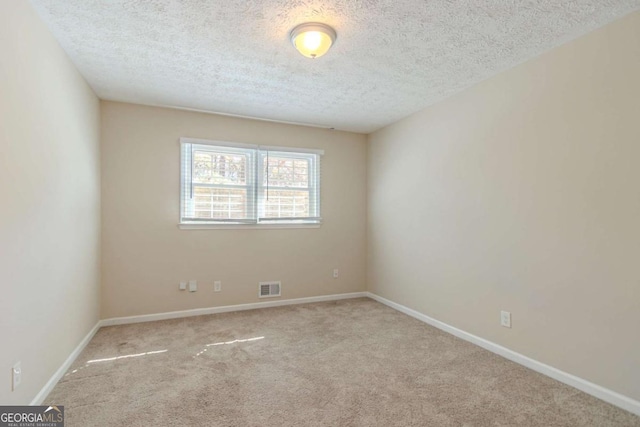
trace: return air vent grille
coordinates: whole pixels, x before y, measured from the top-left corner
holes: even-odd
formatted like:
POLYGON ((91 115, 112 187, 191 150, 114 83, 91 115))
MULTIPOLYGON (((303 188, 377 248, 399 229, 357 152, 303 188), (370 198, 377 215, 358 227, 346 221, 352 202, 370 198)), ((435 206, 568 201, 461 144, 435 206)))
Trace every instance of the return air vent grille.
POLYGON ((268 282, 259 282, 259 298, 272 297, 276 297, 281 296, 281 281, 270 281, 268 282))

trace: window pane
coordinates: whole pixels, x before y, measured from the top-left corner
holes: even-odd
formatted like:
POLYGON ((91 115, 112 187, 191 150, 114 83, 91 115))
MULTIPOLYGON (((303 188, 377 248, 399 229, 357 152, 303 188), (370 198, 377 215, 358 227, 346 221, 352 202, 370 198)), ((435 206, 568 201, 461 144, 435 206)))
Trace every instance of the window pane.
POLYGON ((194 186, 194 210, 195 218, 208 219, 245 219, 249 217, 247 210, 247 189, 241 189, 211 188, 194 186))
POLYGON ((269 156, 268 161, 266 156, 264 162, 266 169, 264 176, 263 185, 267 186, 303 188, 308 188, 309 184, 308 180, 309 164, 309 159, 301 159, 269 156))
POLYGON ((320 223, 320 154, 310 150, 292 151, 286 149, 278 150, 239 144, 226 144, 191 143, 185 138, 181 143, 181 224, 259 224, 263 218, 265 223, 320 223))
POLYGON ((246 185, 247 155, 226 153, 219 153, 208 151, 195 151, 193 158, 193 182, 197 183, 237 185, 246 185))
POLYGON ((297 190, 271 190, 267 190, 268 200, 265 196, 264 207, 264 218, 293 217, 309 217, 309 192, 297 190))

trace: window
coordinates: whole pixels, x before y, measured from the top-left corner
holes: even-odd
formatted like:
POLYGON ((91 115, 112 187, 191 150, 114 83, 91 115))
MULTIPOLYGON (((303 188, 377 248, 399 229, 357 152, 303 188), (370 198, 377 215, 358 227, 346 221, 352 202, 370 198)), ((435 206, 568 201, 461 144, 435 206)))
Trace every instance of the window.
POLYGON ((199 140, 181 138, 181 224, 227 225, 288 224, 320 224, 320 160, 322 150, 296 149, 199 140))

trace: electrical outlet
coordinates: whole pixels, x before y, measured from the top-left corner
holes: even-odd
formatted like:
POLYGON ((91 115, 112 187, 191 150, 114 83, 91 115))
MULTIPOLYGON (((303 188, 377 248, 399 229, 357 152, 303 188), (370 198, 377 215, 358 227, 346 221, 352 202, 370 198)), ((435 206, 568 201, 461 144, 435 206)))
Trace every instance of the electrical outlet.
POLYGON ((338 269, 334 269, 333 272, 333 278, 336 279, 339 277, 339 271, 338 269))
POLYGON ((501 326, 508 328, 511 328, 511 313, 507 311, 501 311, 501 326))
POLYGON ((187 282, 185 281, 181 281, 179 284, 179 290, 186 290, 187 288, 187 282))
POLYGON ((190 280, 188 284, 189 286, 189 291, 192 292, 196 292, 197 290, 197 281, 195 280, 190 280))
POLYGON ((12 391, 14 391, 17 389, 21 382, 21 377, 22 373, 21 366, 21 362, 18 362, 13 365, 12 370, 12 391))
POLYGON ((221 281, 214 281, 214 292, 220 292, 221 290, 221 281))

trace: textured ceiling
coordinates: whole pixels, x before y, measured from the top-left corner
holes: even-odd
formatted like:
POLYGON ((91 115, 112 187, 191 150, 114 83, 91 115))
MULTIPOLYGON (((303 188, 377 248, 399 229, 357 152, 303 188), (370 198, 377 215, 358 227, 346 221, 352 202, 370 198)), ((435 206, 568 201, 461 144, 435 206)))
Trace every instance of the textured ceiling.
POLYGON ((103 99, 154 105, 163 105, 334 128, 367 133, 393 122, 493 75, 640 8, 639 0, 250 0, 30 0, 99 97, 103 99), (304 59, 291 45, 288 32, 296 25, 308 21, 318 21, 334 26, 339 36, 328 54, 317 60, 304 59))

